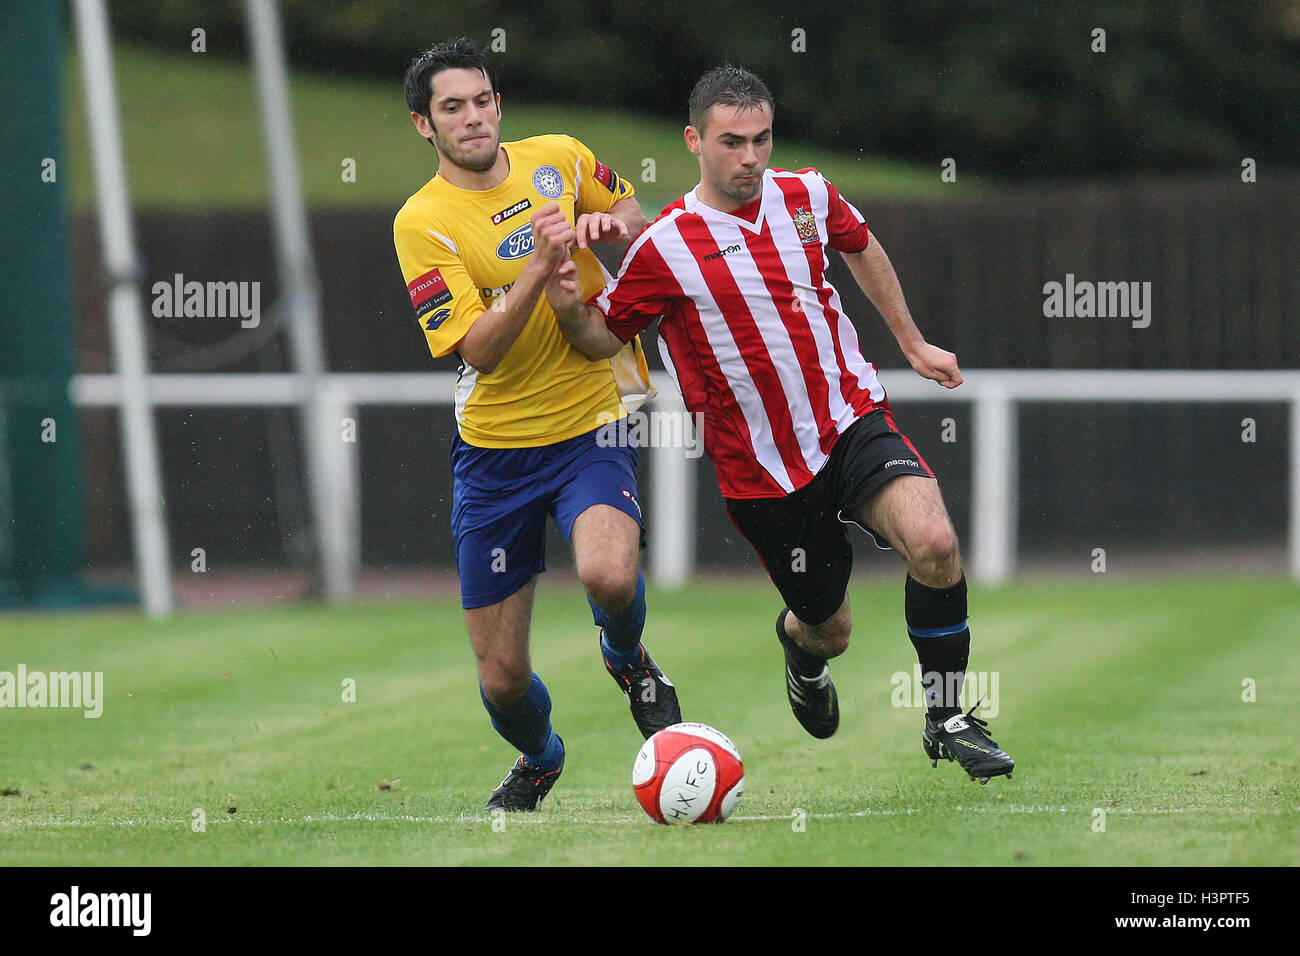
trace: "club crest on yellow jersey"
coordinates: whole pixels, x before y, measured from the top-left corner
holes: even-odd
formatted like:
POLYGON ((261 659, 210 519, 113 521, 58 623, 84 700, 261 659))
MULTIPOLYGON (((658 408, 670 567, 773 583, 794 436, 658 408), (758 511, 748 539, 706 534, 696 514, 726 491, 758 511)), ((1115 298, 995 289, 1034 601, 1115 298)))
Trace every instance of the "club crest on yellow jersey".
POLYGON ((533 176, 533 184, 537 191, 545 197, 552 200, 559 199, 564 192, 565 184, 563 178, 558 170, 550 165, 542 165, 535 170, 533 176))

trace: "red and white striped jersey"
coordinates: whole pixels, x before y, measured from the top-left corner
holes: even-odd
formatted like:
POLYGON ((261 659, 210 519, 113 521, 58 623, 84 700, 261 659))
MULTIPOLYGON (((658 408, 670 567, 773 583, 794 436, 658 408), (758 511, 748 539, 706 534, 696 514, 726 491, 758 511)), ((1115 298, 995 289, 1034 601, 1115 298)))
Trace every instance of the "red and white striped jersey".
POLYGON ((700 413, 704 445, 714 463, 723 496, 735 498, 776 497, 792 493, 810 482, 826 461, 836 440, 854 421, 887 402, 874 367, 862 357, 853 324, 844 313, 838 293, 826 278, 828 248, 851 253, 866 248, 870 236, 863 217, 817 170, 788 171, 767 169, 760 197, 731 214, 701 204, 694 190, 671 205, 629 247, 615 282, 590 301, 604 313, 608 327, 625 342, 659 318, 660 350, 690 412, 700 413))

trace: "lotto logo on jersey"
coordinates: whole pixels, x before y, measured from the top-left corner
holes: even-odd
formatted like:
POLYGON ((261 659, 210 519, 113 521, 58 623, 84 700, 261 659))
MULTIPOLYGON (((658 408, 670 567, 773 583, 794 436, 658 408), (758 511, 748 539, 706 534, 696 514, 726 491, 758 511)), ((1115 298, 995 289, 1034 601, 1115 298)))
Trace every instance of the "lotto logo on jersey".
POLYGON ((453 311, 449 308, 440 308, 425 320, 425 327, 427 331, 436 331, 451 315, 453 311))
POLYGON ((525 198, 520 201, 493 215, 491 218, 494 225, 498 225, 521 212, 532 207, 529 198, 525 198))
POLYGON ((611 169, 598 160, 595 165, 594 178, 607 189, 611 192, 618 192, 619 179, 618 175, 611 169))
POLYGON ((439 270, 435 268, 411 281, 407 288, 417 317, 421 317, 431 310, 450 302, 453 296, 439 270))

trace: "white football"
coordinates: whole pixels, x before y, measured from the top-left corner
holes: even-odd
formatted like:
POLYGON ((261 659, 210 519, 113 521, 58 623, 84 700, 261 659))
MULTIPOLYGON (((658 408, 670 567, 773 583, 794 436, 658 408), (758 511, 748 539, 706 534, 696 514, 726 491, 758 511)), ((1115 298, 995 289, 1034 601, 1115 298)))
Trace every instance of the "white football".
POLYGON ((645 741, 637 754, 632 775, 634 791, 642 808, 659 823, 722 823, 733 813, 744 789, 744 772, 740 755, 731 740, 715 728, 701 723, 683 722, 663 729, 645 741))

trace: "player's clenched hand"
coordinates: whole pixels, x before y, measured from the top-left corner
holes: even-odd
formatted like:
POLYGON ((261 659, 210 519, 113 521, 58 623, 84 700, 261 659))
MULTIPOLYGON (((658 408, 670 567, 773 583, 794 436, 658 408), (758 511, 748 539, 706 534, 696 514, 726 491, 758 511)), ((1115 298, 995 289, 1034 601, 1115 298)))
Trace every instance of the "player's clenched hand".
POLYGON ((545 287, 545 293, 556 315, 562 320, 575 316, 579 311, 583 303, 580 292, 580 284, 577 264, 570 258, 566 258, 552 274, 545 287))
POLYGON ((615 241, 628 238, 629 230, 625 223, 607 213, 592 213, 579 216, 575 225, 578 247, 587 248, 590 243, 615 241))
POLYGON ((554 203, 549 203, 532 215, 530 221, 535 244, 534 255, 544 263, 553 266, 558 265, 564 258, 575 239, 575 232, 558 205, 554 203))
POLYGON ((915 371, 922 376, 937 382, 947 388, 954 388, 961 384, 963 380, 955 354, 926 343, 909 352, 906 356, 915 371))

